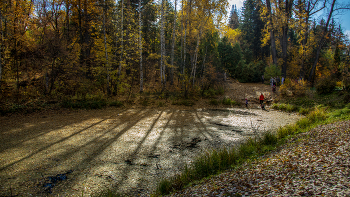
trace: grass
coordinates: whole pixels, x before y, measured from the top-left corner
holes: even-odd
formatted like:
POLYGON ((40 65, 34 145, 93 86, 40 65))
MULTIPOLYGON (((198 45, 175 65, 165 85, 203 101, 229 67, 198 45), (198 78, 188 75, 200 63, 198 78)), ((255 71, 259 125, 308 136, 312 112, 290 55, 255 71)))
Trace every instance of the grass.
POLYGON ((341 109, 345 107, 350 100, 350 94, 346 92, 342 91, 336 91, 331 94, 325 95, 320 95, 313 92, 310 93, 304 97, 286 97, 280 100, 279 103, 275 103, 270 107, 277 110, 279 110, 289 112, 297 112, 300 114, 305 115, 309 114, 313 110, 315 106, 323 106, 328 107, 334 109, 341 109))
POLYGON ((172 105, 180 105, 187 106, 191 106, 195 105, 195 102, 191 100, 177 100, 179 101, 174 101, 173 100, 172 105))
POLYGON ((233 100, 229 98, 225 98, 222 100, 222 104, 225 105, 236 106, 241 105, 239 103, 234 100, 233 100))
POLYGON ((223 87, 218 87, 217 89, 211 88, 208 89, 203 91, 203 94, 202 94, 204 98, 211 98, 215 97, 219 95, 223 95, 225 91, 223 87))
POLYGON ((215 99, 211 99, 209 102, 210 105, 219 105, 219 101, 215 99))
MULTIPOLYGON (((156 196, 161 195, 165 195, 177 190, 181 190, 192 183, 200 180, 206 177, 217 174, 227 169, 237 167, 243 163, 253 159, 255 159, 275 149, 285 143, 286 139, 290 138, 302 132, 305 132, 315 127, 320 124, 330 123, 336 121, 350 119, 350 103, 344 109, 334 109, 327 112, 325 107, 321 105, 315 107, 306 117, 301 119, 294 124, 279 128, 276 133, 267 132, 260 138, 256 137, 254 138, 250 138, 234 149, 229 149, 225 148, 218 150, 209 151, 201 155, 195 159, 191 166, 186 166, 184 170, 178 175, 169 179, 164 179, 159 182, 157 189, 154 195, 156 196)), ((287 109, 297 110, 287 105, 281 105, 287 109)))

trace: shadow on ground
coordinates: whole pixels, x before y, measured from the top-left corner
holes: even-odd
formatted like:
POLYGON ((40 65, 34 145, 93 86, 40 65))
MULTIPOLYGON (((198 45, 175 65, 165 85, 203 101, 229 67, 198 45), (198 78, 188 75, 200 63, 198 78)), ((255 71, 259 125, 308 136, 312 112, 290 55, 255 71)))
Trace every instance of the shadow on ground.
POLYGON ((147 196, 155 189, 157 182, 163 178, 173 176, 181 170, 197 156, 207 150, 226 146, 230 147, 235 145, 244 138, 266 130, 272 130, 289 123, 294 122, 300 117, 278 112, 266 112, 259 110, 231 109, 149 109, 110 109, 91 111, 82 110, 59 114, 1 117, 0 140, 0 196, 55 195, 63 196, 82 195, 89 196, 109 190, 132 195, 140 195, 147 196))

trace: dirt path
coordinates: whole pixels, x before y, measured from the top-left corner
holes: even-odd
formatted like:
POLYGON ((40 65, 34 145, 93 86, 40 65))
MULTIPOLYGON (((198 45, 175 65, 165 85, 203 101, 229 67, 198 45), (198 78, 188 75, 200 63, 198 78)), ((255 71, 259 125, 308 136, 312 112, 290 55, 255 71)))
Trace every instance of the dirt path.
POLYGON ((7 117, 0 117, 0 196, 27 196, 32 195, 36 196, 51 195, 67 196, 82 195, 89 196, 108 189, 114 189, 134 195, 148 196, 155 188, 158 181, 162 178, 171 176, 177 173, 196 156, 208 149, 226 146, 233 146, 246 137, 253 136, 255 131, 273 130, 281 126, 294 122, 300 118, 299 116, 275 111, 264 111, 257 109, 236 109, 232 108, 220 109, 196 109, 192 108, 182 109, 155 109, 149 108, 119 109, 112 108, 101 110, 87 111, 83 110, 58 113, 19 115, 7 117))
POLYGON ((240 83, 234 80, 230 79, 225 83, 225 90, 226 88, 225 96, 239 102, 244 103, 245 98, 249 99, 249 103, 253 104, 255 109, 257 105, 254 105, 260 103, 259 102, 259 97, 262 92, 264 96, 266 101, 272 101, 276 96, 276 94, 272 92, 272 88, 268 85, 263 84, 259 83, 240 83))

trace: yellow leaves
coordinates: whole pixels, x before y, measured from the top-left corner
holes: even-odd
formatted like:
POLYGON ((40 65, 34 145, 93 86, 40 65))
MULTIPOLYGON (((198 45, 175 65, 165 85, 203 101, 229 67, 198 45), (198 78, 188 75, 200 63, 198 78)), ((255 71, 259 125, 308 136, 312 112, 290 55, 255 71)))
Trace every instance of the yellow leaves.
POLYGON ((223 35, 227 37, 232 46, 237 42, 238 42, 239 39, 241 35, 241 31, 238 29, 232 29, 228 26, 226 24, 223 28, 223 35))

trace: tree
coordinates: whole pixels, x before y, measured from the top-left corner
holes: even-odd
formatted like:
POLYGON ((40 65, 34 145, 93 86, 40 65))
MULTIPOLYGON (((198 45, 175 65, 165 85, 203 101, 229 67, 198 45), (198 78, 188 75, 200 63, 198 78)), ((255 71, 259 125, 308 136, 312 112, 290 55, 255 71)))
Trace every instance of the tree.
POLYGON ((3 65, 2 56, 2 43, 4 42, 3 39, 3 34, 2 19, 3 21, 2 12, 2 7, 0 7, 0 35, 1 33, 0 42, 0 88, 1 88, 2 72, 3 65))
POLYGON ((139 14, 139 42, 140 58, 140 92, 143 92, 143 75, 142 58, 142 33, 141 29, 142 31, 141 15, 141 0, 139 0, 139 4, 138 8, 139 14))
POLYGON ((317 50, 316 57, 314 62, 312 66, 312 67, 308 80, 309 81, 313 82, 313 78, 315 74, 315 69, 320 56, 321 48, 323 47, 325 38, 327 35, 328 31, 328 27, 333 13, 336 0, 333 0, 331 5, 330 12, 329 12, 326 24, 321 35, 321 38, 318 45, 317 50))
POLYGON ((242 38, 241 46, 243 50, 244 57, 247 63, 256 59, 263 59, 267 55, 265 51, 268 51, 266 47, 262 47, 261 37, 263 28, 264 28, 265 22, 261 20, 260 13, 261 8, 260 1, 250 0, 246 0, 242 9, 242 21, 240 26, 242 38))
POLYGON ((267 21, 268 28, 269 28, 271 47, 272 63, 275 65, 277 65, 277 55, 275 39, 275 35, 273 27, 272 15, 271 10, 271 5, 270 0, 266 0, 267 16, 268 20, 267 21))
POLYGON ((229 19, 229 27, 232 29, 236 29, 238 28, 240 24, 239 23, 239 16, 238 11, 236 5, 232 5, 232 7, 229 19))
POLYGON ((164 17, 165 19, 164 12, 164 8, 165 0, 162 0, 161 3, 161 37, 160 42, 161 40, 161 52, 160 69, 160 75, 162 87, 162 90, 164 90, 166 84, 165 69, 165 43, 164 26, 164 17))

